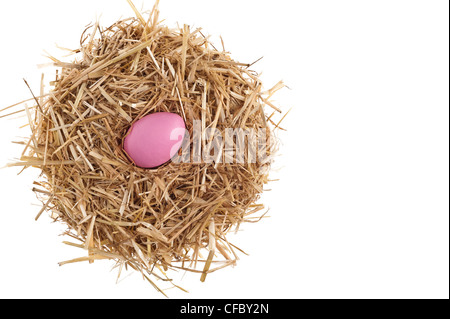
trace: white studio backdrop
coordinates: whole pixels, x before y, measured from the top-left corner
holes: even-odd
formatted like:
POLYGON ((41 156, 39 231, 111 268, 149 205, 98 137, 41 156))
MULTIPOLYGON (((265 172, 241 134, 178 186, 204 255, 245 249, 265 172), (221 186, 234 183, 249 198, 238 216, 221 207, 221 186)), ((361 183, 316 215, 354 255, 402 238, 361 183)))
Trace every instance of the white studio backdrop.
MULTIPOLYGON (((272 178, 280 180, 268 184, 262 200, 270 210, 267 218, 255 224, 244 224, 241 231, 230 240, 247 252, 234 268, 227 268, 209 275, 205 283, 200 283, 198 274, 175 274, 176 283, 189 290, 189 294, 173 289, 166 292, 173 298, 448 298, 449 285, 448 140, 449 133, 448 66, 448 1, 270 1, 162 0, 160 4, 161 17, 168 26, 188 24, 202 29, 220 46, 220 35, 233 58, 242 62, 252 62, 263 56, 252 68, 260 73, 267 89, 282 79, 288 86, 273 98, 284 112, 292 109, 281 125, 288 130, 278 132, 282 143, 272 178)), ((30 188, 40 172, 29 168, 19 175, 20 168, 2 168, 0 172, 0 298, 163 298, 138 274, 130 271, 116 284, 117 270, 110 270, 114 262, 102 261, 58 266, 58 262, 82 256, 86 252, 62 244, 65 226, 55 223, 45 214, 35 221, 40 206, 30 188)), ((83 27, 99 18, 102 27, 134 14, 125 0, 31 1, 0 2, 1 48, 0 109, 31 97, 23 79, 38 93, 41 72, 51 81, 55 70, 36 67, 49 62, 45 52, 61 57, 65 54, 54 45, 77 49, 83 27)), ((30 135, 26 117, 21 114, 0 119, 0 167, 20 156, 22 148, 10 142, 30 135)), ((138 9, 151 10, 153 1, 134 1, 138 9)))

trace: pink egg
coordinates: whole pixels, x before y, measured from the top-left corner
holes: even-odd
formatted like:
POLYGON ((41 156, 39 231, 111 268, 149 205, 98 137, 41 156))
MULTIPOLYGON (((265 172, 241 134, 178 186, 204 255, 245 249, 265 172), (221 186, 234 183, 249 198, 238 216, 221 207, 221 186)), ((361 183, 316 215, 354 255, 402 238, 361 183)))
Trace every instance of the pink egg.
POLYGON ((156 167, 170 160, 178 151, 182 144, 185 131, 185 122, 180 116, 174 113, 164 112, 159 112, 148 115, 140 119, 133 124, 129 130, 124 140, 124 149, 128 155, 134 162, 137 165, 144 168, 151 168, 156 167))

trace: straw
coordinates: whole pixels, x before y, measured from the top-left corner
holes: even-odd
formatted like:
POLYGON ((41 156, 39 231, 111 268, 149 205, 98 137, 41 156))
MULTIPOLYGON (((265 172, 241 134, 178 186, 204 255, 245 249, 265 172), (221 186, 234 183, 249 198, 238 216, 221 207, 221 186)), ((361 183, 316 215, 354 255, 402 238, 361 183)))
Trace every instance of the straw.
MULTIPOLYGON (((176 287, 166 275, 166 271, 181 269, 200 274, 202 282, 208 274, 236 263, 238 248, 226 239, 227 233, 244 222, 256 220, 252 216, 263 210, 263 205, 255 204, 268 180, 268 174, 276 145, 272 132, 276 125, 264 111, 266 107, 281 112, 268 99, 284 85, 280 82, 265 92, 256 72, 247 69, 250 65, 234 61, 227 52, 216 50, 199 29, 192 31, 187 25, 174 30, 158 23, 158 10, 156 4, 146 20, 129 1, 138 18, 123 19, 103 30, 97 23, 92 30, 84 32, 80 48, 71 52, 80 52, 81 57, 67 63, 51 58, 59 68, 53 89, 47 94, 41 91, 39 96, 32 96, 37 105, 24 109, 29 117, 32 134, 20 159, 6 166, 35 167, 43 171, 33 190, 43 202, 36 219, 46 210, 53 218, 68 225, 67 235, 79 242, 67 244, 88 250, 86 255, 59 264, 106 259, 114 260, 120 269, 125 266, 140 272, 158 291, 163 292, 152 279, 161 280, 176 287), (216 128, 221 132, 231 127, 266 129, 269 144, 265 150, 268 160, 249 163, 246 151, 244 163, 221 163, 217 161, 212 163, 179 163, 169 162, 155 169, 144 169, 134 165, 122 148, 123 139, 131 124, 153 112, 172 112, 184 117, 193 144, 193 120, 201 120, 203 133, 206 128, 216 128)), ((9 110, 18 104, 2 109, 9 110)))

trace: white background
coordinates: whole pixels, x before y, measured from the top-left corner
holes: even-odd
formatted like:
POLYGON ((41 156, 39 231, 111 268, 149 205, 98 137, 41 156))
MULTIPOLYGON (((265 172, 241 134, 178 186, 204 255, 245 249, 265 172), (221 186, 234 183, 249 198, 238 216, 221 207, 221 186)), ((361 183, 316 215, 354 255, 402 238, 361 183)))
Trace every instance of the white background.
MULTIPOLYGON (((219 34, 224 38, 226 48, 237 61, 250 62, 264 56, 253 68, 260 73, 267 89, 281 79, 290 87, 275 95, 275 102, 285 111, 293 109, 281 125, 289 130, 278 134, 283 141, 273 177, 281 180, 267 185, 263 201, 270 209, 270 217, 256 224, 244 224, 241 231, 230 239, 250 255, 241 258, 236 266, 209 275, 203 284, 195 274, 176 274, 177 283, 189 290, 189 294, 172 289, 166 292, 173 298, 449 298, 449 148, 448 52, 449 2, 444 0, 422 1, 323 1, 161 0, 161 16, 169 26, 186 23, 204 29, 220 47, 219 34)), ((62 244, 65 227, 54 222, 45 214, 36 222, 34 218, 39 209, 38 202, 31 191, 32 182, 40 172, 31 168, 18 176, 19 168, 0 169, 0 298, 162 298, 157 292, 136 273, 131 272, 116 285, 117 270, 111 270, 112 262, 106 261, 59 266, 57 262, 85 255, 85 251, 62 244)), ((125 0, 115 1, 0 1, 1 52, 0 109, 31 96, 21 78, 26 78, 35 92, 39 91, 40 73, 54 71, 37 69, 36 65, 49 62, 43 55, 45 50, 56 56, 64 55, 55 45, 77 49, 82 29, 99 16, 102 26, 108 26, 119 18, 134 15, 125 0)), ((17 129, 26 122, 26 117, 0 118, 0 167, 21 154, 21 148, 9 142, 29 135, 29 128, 17 129)), ((136 1, 137 8, 151 9, 153 1, 136 1)))

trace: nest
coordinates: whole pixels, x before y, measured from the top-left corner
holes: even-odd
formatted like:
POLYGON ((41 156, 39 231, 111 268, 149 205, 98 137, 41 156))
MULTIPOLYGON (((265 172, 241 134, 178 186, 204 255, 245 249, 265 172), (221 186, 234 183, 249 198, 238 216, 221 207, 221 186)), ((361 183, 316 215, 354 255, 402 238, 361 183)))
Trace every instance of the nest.
MULTIPOLYGON (((121 20, 102 30, 97 23, 88 27, 82 34, 79 49, 71 51, 76 57, 69 63, 52 58, 58 69, 52 91, 34 98, 36 105, 24 109, 29 118, 32 134, 19 161, 8 166, 38 167, 42 173, 33 190, 44 203, 37 217, 47 210, 55 220, 68 224, 67 234, 78 241, 64 243, 86 249, 87 256, 59 263, 112 259, 120 269, 125 266, 137 270, 153 285, 162 292, 154 282, 155 278, 171 282, 166 274, 167 270, 181 269, 197 272, 203 281, 208 273, 236 263, 239 248, 226 240, 226 234, 233 229, 238 229, 241 223, 259 221, 264 214, 264 205, 256 203, 268 178, 275 143, 273 115, 281 111, 268 100, 283 85, 280 81, 270 90, 262 91, 262 84, 257 73, 249 69, 250 65, 236 62, 223 50, 217 50, 203 34, 200 29, 192 30, 188 26, 172 29, 158 23, 158 9, 154 8, 147 19, 132 6, 138 17, 121 20), (221 132, 230 127, 266 129, 267 146, 264 150, 265 160, 250 161, 245 151, 244 163, 216 161, 225 154, 215 154, 214 161, 207 163, 176 163, 170 161, 154 169, 143 169, 133 164, 122 148, 123 139, 131 124, 143 117, 154 112, 173 112, 183 117, 191 137, 188 142, 192 144, 195 137, 193 125, 194 120, 200 121, 202 130, 213 128, 221 132), (264 112, 268 105, 270 115, 264 112)), ((209 141, 201 136, 202 146, 209 141)))

